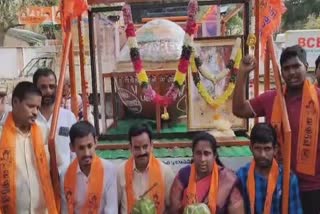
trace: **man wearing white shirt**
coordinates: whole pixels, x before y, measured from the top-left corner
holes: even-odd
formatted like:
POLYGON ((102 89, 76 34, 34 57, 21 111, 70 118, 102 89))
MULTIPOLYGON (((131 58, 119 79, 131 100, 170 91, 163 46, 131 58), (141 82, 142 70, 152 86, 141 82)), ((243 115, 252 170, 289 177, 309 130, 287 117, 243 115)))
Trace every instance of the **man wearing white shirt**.
POLYGON ((61 213, 66 214, 90 213, 111 214, 118 214, 117 182, 117 175, 116 170, 112 163, 106 160, 100 158, 96 155, 95 150, 97 139, 95 129, 88 121, 80 121, 73 125, 70 130, 70 146, 72 151, 76 153, 77 158, 71 163, 67 170, 64 170, 61 174, 61 191, 62 195, 61 199, 61 213))
MULTIPOLYGON (((42 100, 39 115, 38 113, 37 121, 47 128, 47 134, 49 133, 51 126, 53 112, 56 95, 57 79, 55 73, 51 69, 47 68, 39 68, 35 73, 33 77, 33 82, 36 86, 42 93, 42 100)), ((63 159, 57 161, 59 172, 68 167, 73 157, 70 150, 69 145, 69 131, 71 127, 76 121, 75 115, 71 111, 61 108, 60 109, 57 124, 57 129, 55 141, 55 145, 57 153, 63 159)))
POLYGON ((54 197, 49 170, 49 157, 47 147, 45 144, 45 137, 40 126, 36 122, 38 112, 41 102, 41 92, 30 82, 20 82, 13 91, 12 100, 12 104, 13 108, 6 118, 0 137, 0 193, 1 197, 0 204, 0 213, 38 214, 51 213, 57 213, 57 209, 55 205, 54 197))
POLYGON ((134 124, 129 130, 128 136, 129 138, 129 145, 132 156, 125 162, 119 165, 117 173, 118 197, 118 201, 120 209, 120 213, 123 214, 131 213, 136 202, 140 197, 150 190, 147 196, 156 205, 158 214, 168 213, 170 206, 170 190, 174 179, 174 175, 172 169, 161 161, 154 157, 153 152, 153 147, 152 132, 148 125, 144 124, 134 124), (157 184, 153 188, 153 184, 157 184))

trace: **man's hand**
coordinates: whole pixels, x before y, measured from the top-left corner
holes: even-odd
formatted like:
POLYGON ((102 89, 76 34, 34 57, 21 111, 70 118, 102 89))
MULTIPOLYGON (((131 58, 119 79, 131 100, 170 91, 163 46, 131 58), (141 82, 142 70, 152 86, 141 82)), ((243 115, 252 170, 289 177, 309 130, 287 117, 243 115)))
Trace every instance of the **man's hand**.
POLYGON ((256 62, 254 57, 250 55, 247 55, 242 59, 240 67, 239 72, 246 74, 250 73, 251 71, 255 69, 256 65, 256 62))

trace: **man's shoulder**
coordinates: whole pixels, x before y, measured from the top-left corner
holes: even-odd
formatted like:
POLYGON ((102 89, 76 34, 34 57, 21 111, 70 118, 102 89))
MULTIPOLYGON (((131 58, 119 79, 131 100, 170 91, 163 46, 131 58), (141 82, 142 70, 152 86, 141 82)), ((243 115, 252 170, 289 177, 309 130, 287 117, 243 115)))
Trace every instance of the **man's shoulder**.
POLYGON ((67 109, 60 107, 59 114, 59 116, 64 117, 62 116, 67 116, 74 115, 73 112, 67 109))
POLYGON ((69 125, 71 127, 76 121, 75 115, 70 110, 66 109, 60 107, 59 114, 59 121, 60 123, 69 125))
POLYGON ((124 160, 122 163, 118 164, 116 168, 117 169, 117 173, 118 175, 122 175, 126 172, 124 172, 125 170, 125 166, 128 160, 124 160))
POLYGON ((277 95, 277 91, 274 89, 270 89, 272 90, 268 90, 262 93, 257 97, 259 98, 268 99, 268 98, 272 99, 273 98, 277 95))
POLYGON ((252 163, 247 163, 247 164, 241 167, 237 170, 236 174, 239 179, 243 179, 243 178, 247 177, 248 171, 249 173, 250 165, 252 163))
MULTIPOLYGON (((283 178, 284 168, 282 164, 278 164, 279 172, 279 173, 283 178)), ((291 170, 290 173, 290 178, 293 179, 298 179, 297 176, 294 171, 291 170)))
POLYGON ((162 170, 168 171, 172 171, 172 168, 168 165, 164 163, 164 162, 159 159, 156 159, 160 162, 160 166, 162 170))
POLYGON ((99 158, 102 162, 104 169, 108 171, 109 170, 115 171, 116 170, 115 166, 111 161, 101 158, 99 158))

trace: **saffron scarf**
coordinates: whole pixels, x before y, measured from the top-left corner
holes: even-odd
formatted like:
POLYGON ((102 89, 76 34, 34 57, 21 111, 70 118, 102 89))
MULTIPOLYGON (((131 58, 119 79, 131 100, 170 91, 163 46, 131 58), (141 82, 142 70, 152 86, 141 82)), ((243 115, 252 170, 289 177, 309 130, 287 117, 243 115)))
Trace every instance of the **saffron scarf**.
MULTIPOLYGON (((303 87, 302 102, 300 115, 299 132, 297 154, 297 171, 304 174, 311 175, 315 175, 316 171, 317 148, 318 146, 319 116, 319 103, 318 98, 317 91, 316 87, 306 80, 303 87)), ((274 101, 272 113, 271 124, 275 127, 281 148, 284 141, 284 138, 282 128, 282 112, 280 108, 279 109, 281 97, 277 94, 274 101)))
MULTIPOLYGON (((12 114, 10 112, 3 128, 3 130, 0 142, 0 184, 1 182, 0 190, 1 198, 0 202, 0 206, 2 213, 8 213, 13 214, 17 213, 16 206, 16 190, 17 192, 16 185, 16 135, 17 129, 14 122, 12 114)), ((40 185, 44 194, 46 204, 49 214, 56 214, 58 213, 55 201, 53 189, 51 181, 50 173, 48 167, 49 166, 48 161, 46 157, 45 149, 42 137, 41 129, 34 123, 31 127, 32 146, 34 150, 36 164, 40 179, 40 185)))
MULTIPOLYGON (((104 169, 103 164, 100 158, 95 155, 92 161, 88 184, 87 189, 87 194, 85 204, 82 208, 81 213, 86 214, 88 213, 93 214, 98 214, 100 209, 100 204, 102 200, 103 190, 104 190, 103 186, 104 178, 104 169)), ((79 166, 78 160, 76 158, 71 164, 66 172, 64 184, 65 196, 67 200, 68 206, 68 213, 74 213, 75 202, 75 198, 77 179, 77 170, 79 166)), ((80 185, 85 185, 84 183, 80 185)))
MULTIPOLYGON (((215 214, 216 213, 217 199, 218 192, 219 178, 219 174, 218 167, 215 161, 214 160, 211 178, 210 187, 208 195, 208 204, 211 214, 215 214)), ((187 200, 187 205, 195 204, 199 202, 198 201, 196 194, 196 190, 197 178, 196 168, 194 164, 191 164, 191 171, 188 184, 186 196, 187 200)))
MULTIPOLYGON (((148 194, 148 198, 152 200, 155 204, 157 209, 157 213, 160 214, 164 213, 165 209, 165 187, 164 178, 161 172, 160 161, 155 158, 153 154, 150 155, 149 164, 148 174, 149 182, 149 188, 151 188, 156 183, 158 184, 153 188, 151 190, 148 194)), ((133 188, 134 170, 134 158, 132 157, 126 162, 125 167, 125 176, 126 186, 127 206, 128 214, 131 214, 136 200, 133 188)))
MULTIPOLYGON (((279 174, 279 167, 276 161, 273 158, 272 166, 269 173, 268 178, 266 197, 264 205, 264 214, 270 214, 272 205, 273 194, 276 188, 278 178, 279 174)), ((247 184, 248 196, 249 194, 250 208, 251 214, 255 214, 255 165, 255 161, 253 160, 250 166, 249 172, 248 173, 247 184)))

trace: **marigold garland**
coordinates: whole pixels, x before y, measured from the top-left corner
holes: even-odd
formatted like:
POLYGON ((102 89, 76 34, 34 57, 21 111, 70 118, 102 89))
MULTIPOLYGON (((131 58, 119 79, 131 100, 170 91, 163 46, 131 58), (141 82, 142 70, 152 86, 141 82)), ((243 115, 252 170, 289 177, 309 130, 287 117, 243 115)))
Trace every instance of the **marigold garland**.
MULTIPOLYGON (((181 55, 178 67, 175 74, 174 82, 169 89, 165 96, 158 95, 154 90, 150 84, 148 76, 143 66, 143 63, 140 54, 138 46, 134 24, 133 25, 131 10, 129 5, 126 5, 123 7, 124 21, 126 25, 126 35, 128 40, 128 44, 130 49, 130 54, 131 60, 135 70, 139 84, 143 89, 145 97, 145 100, 154 102, 164 107, 166 114, 166 107, 176 100, 178 96, 180 90, 185 83, 187 73, 190 59, 192 51, 192 44, 194 36, 193 36, 196 30, 196 16, 198 9, 198 5, 197 0, 190 0, 188 7, 188 18, 185 31, 186 32, 181 55)), ((169 119, 168 115, 162 118, 169 119)))
POLYGON ((229 64, 227 65, 225 69, 218 74, 216 76, 209 72, 206 66, 204 66, 200 58, 200 56, 196 50, 197 49, 194 49, 194 53, 197 70, 199 71, 202 76, 210 81, 214 84, 215 84, 221 80, 229 74, 230 70, 234 67, 234 63, 237 56, 238 51, 241 47, 241 38, 237 38, 234 46, 231 53, 230 60, 229 64))
POLYGON ((227 88, 223 94, 214 99, 209 93, 206 88, 201 81, 200 76, 200 72, 199 68, 202 63, 200 61, 200 57, 195 57, 194 53, 192 56, 191 63, 192 74, 194 83, 196 86, 200 95, 206 102, 208 104, 213 108, 216 109, 218 108, 226 102, 233 93, 235 87, 236 71, 239 67, 242 56, 242 53, 241 48, 238 48, 235 56, 232 55, 229 63, 228 66, 230 73, 230 81, 227 88))

